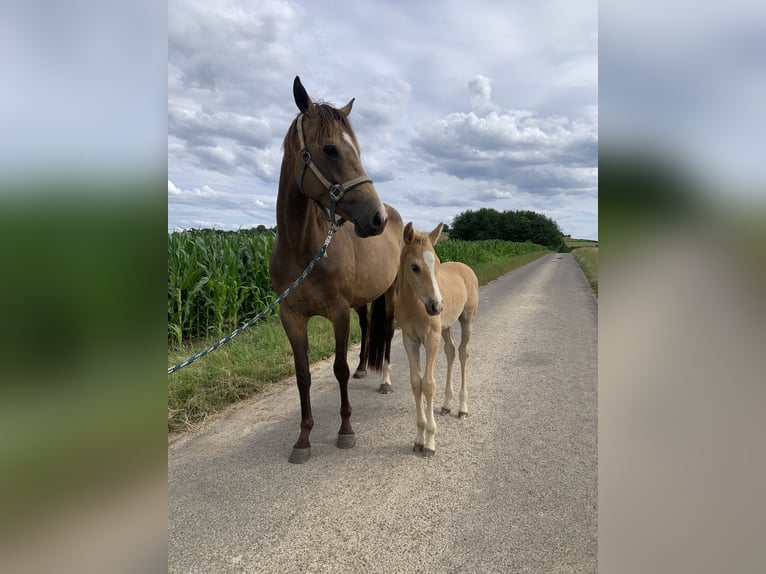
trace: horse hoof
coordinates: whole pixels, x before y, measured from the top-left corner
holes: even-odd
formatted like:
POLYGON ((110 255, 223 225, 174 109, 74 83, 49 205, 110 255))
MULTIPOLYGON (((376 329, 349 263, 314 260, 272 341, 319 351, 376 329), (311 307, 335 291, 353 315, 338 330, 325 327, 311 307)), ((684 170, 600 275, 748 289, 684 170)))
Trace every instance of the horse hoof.
POLYGON ((428 458, 433 457, 436 451, 434 449, 430 449, 426 447, 423 447, 421 453, 424 458, 428 458))
POLYGON ((451 411, 451 409, 444 407, 442 407, 441 410, 441 415, 446 415, 450 413, 451 411))
POLYGON ((310 457, 311 452, 311 448, 309 447, 307 448, 293 448, 293 450, 289 457, 288 461, 293 464, 302 464, 308 461, 310 457))
POLYGON ((354 434, 338 434, 338 436, 336 444, 337 448, 344 449, 348 449, 354 447, 356 443, 354 434))
POLYGON ((459 411, 458 414, 458 418, 460 419, 464 419, 468 417, 468 413, 467 412, 459 411))
POLYGON ((353 377, 355 379, 361 379, 366 377, 367 371, 365 370, 358 369, 354 372, 353 377))
POLYGON ((382 394, 388 394, 393 392, 393 390, 392 385, 384 383, 381 383, 379 387, 378 392, 382 394))
POLYGON ((413 452, 422 452, 424 447, 424 445, 422 444, 415 443, 413 447, 413 452))

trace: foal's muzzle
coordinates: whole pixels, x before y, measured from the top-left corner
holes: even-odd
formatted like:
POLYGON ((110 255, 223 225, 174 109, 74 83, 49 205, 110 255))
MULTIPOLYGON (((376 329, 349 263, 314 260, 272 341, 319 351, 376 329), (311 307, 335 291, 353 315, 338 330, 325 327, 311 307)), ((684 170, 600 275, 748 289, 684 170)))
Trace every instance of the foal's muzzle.
POLYGON ((443 303, 440 301, 436 301, 430 298, 425 305, 426 311, 428 315, 435 316, 440 314, 443 310, 443 303))

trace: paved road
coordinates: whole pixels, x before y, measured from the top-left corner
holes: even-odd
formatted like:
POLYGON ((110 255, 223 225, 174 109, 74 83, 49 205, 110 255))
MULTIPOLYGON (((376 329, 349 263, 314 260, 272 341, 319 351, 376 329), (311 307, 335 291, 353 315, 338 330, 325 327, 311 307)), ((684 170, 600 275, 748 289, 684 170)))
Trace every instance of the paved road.
MULTIPOLYGON (((437 454, 428 460, 411 452, 415 426, 414 402, 409 386, 407 360, 397 331, 392 355, 394 394, 379 395, 374 377, 349 383, 357 445, 353 450, 338 450, 334 445, 339 424, 339 396, 329 360, 313 368, 312 396, 315 425, 312 434, 312 459, 299 467, 286 462, 299 428, 299 403, 294 381, 286 381, 264 397, 239 404, 203 431, 177 439, 169 446, 169 572, 361 573, 532 572, 596 572, 597 534, 597 305, 577 264, 569 254, 550 254, 482 288, 469 365, 469 418, 437 415, 437 454)), ((443 396, 444 354, 437 363, 437 409, 443 396)))

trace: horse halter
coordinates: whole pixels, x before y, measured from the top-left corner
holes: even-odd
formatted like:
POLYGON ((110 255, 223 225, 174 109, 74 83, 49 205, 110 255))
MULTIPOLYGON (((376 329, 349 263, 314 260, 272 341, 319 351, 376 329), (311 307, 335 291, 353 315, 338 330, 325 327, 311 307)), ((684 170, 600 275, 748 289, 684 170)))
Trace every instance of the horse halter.
POLYGON ((340 217, 338 221, 335 220, 335 211, 336 205, 347 191, 363 183, 372 183, 372 180, 366 175, 361 176, 343 183, 332 184, 321 172, 313 161, 305 143, 302 123, 304 115, 302 112, 298 117, 297 124, 299 140, 303 165, 298 182, 299 189, 303 194, 303 179, 308 166, 329 193, 329 202, 330 206, 329 210, 320 202, 314 199, 327 221, 331 224, 339 226, 345 222, 344 218, 340 217))

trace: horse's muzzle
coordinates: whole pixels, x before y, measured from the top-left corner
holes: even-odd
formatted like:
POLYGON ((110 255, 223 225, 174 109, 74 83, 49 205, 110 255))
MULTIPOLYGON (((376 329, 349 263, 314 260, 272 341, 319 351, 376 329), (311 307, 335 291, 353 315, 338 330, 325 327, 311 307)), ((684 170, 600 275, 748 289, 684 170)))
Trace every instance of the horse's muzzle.
POLYGON ((388 221, 388 217, 384 207, 381 204, 381 208, 375 212, 372 216, 364 220, 354 219, 353 222, 355 227, 355 231, 358 236, 363 238, 373 236, 380 235, 384 230, 388 221))
POLYGON ((443 303, 440 301, 436 301, 430 298, 425 306, 428 315, 435 316, 440 314, 443 310, 443 303))

